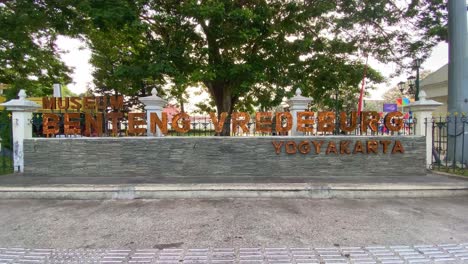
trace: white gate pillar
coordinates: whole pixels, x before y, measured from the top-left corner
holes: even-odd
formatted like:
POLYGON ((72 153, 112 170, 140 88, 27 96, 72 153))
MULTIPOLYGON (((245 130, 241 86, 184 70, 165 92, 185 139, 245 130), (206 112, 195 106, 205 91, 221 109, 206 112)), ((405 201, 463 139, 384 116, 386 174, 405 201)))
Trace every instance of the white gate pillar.
POLYGON ((414 113, 414 117, 417 121, 414 128, 416 135, 421 136, 425 136, 426 140, 426 167, 429 168, 432 162, 432 136, 433 134, 431 122, 433 115, 432 116, 433 111, 443 103, 432 100, 427 100, 425 91, 421 90, 419 94, 419 100, 409 104, 409 109, 414 113))
POLYGON ((21 89, 19 93, 18 92, 19 99, 14 99, 0 105, 7 107, 6 108, 7 110, 12 112, 13 156, 14 172, 24 172, 24 158, 23 143, 24 139, 32 138, 32 126, 31 121, 33 112, 41 107, 34 102, 30 101, 26 99, 26 93, 24 89, 21 89))
POLYGON ((156 88, 153 88, 151 92, 152 94, 151 96, 143 97, 139 97, 140 102, 144 104, 147 115, 146 114, 147 124, 147 136, 155 136, 160 137, 163 135, 158 126, 156 126, 156 132, 155 134, 151 133, 150 124, 150 114, 152 113, 156 113, 160 118, 162 115, 163 109, 167 102, 161 98, 157 96, 157 92, 156 88))
POLYGON ((297 113, 305 111, 308 107, 308 105, 312 100, 312 98, 308 98, 301 95, 302 91, 298 88, 297 87, 295 94, 296 95, 287 101, 293 119, 291 132, 290 136, 295 136, 304 135, 304 133, 302 132, 298 132, 297 129, 297 113))

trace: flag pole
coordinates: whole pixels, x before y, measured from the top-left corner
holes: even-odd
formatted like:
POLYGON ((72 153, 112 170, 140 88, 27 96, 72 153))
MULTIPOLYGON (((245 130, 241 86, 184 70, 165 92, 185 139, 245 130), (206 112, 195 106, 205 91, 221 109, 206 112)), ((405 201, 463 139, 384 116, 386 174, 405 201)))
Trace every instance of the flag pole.
POLYGON ((363 99, 365 87, 365 81, 367 72, 368 62, 368 54, 366 54, 366 62, 363 75, 362 84, 360 92, 360 95, 358 105, 358 116, 360 116, 362 111, 363 105, 363 99))

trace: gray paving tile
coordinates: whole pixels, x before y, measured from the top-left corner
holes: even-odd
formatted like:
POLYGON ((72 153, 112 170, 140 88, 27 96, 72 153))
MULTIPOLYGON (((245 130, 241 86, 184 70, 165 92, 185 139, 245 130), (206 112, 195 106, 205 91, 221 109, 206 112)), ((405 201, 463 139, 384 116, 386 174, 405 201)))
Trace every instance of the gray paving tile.
POLYGON ((305 247, 288 248, 279 246, 260 248, 202 248, 180 249, 138 249, 134 250, 124 249, 39 249, 17 248, 0 248, 0 263, 88 263, 148 263, 171 264, 284 264, 329 263, 333 264, 344 263, 354 264, 359 263, 363 264, 380 263, 384 264, 415 263, 468 263, 468 244, 459 244, 423 245, 414 246, 398 245, 394 246, 348 247, 311 248, 305 247))

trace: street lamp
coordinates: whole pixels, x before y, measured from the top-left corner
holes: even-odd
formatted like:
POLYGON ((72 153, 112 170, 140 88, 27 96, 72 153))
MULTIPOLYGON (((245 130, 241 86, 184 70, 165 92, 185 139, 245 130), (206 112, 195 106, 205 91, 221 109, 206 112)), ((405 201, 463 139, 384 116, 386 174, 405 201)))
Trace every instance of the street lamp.
POLYGON ((398 83, 398 87, 402 95, 403 94, 404 94, 406 86, 405 82, 402 81, 398 83))
POLYGON ((335 98, 335 134, 336 136, 339 132, 339 118, 338 114, 339 108, 339 90, 337 87, 335 90, 334 100, 335 98))
POLYGON ((415 84, 416 88, 415 97, 415 101, 417 101, 419 100, 419 96, 420 80, 419 71, 422 61, 422 59, 416 58, 414 62, 414 69, 416 69, 416 80, 415 84))
POLYGON ((415 79, 417 79, 413 76, 411 76, 407 78, 407 82, 404 82, 402 81, 397 84, 399 90, 402 95, 415 95, 414 89, 415 83, 415 79), (406 87, 408 87, 407 91, 406 88, 406 87))
POLYGON ((408 94, 413 95, 415 95, 415 100, 416 102, 416 97, 419 91, 417 87, 417 93, 414 92, 415 80, 417 81, 417 78, 413 77, 415 76, 411 76, 407 78, 408 86, 409 86, 408 93, 408 94))
MULTIPOLYGON (((398 83, 398 89, 400 90, 401 94, 404 95, 406 93, 405 88, 406 90, 406 83, 402 81, 398 83)), ((401 104, 402 110, 401 108, 402 112, 404 112, 403 99, 404 101, 403 97, 404 96, 402 96, 401 101, 402 99, 402 106, 401 104)))
POLYGON ((398 88, 402 95, 402 112, 404 108, 403 106, 404 102, 403 103, 404 97, 407 95, 411 95, 409 96, 416 94, 414 93, 415 79, 417 79, 413 76, 411 76, 407 78, 407 82, 404 82, 402 81, 398 83, 398 88), (408 86, 408 90, 407 88, 408 86))

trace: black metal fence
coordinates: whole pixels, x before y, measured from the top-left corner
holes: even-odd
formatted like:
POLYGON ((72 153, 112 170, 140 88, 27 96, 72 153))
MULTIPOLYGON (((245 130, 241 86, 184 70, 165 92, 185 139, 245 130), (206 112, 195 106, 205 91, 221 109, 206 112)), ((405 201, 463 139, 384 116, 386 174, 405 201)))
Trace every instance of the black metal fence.
MULTIPOLYGON (((352 132, 345 132, 339 129, 340 125, 340 118, 336 119, 335 124, 335 128, 328 132, 319 131, 317 128, 318 119, 314 117, 314 125, 310 125, 312 132, 306 132, 305 135, 321 136, 322 135, 369 135, 376 136, 415 135, 415 125, 417 120, 410 117, 402 120, 403 122, 402 128, 398 131, 390 131, 385 127, 383 117, 376 123, 377 131, 373 131, 368 128, 362 131, 359 124, 352 132)), ((85 114, 81 113, 79 118, 74 121, 79 121, 80 125, 79 133, 75 133, 72 135, 65 135, 64 113, 54 113, 60 117, 57 123, 58 133, 51 135, 43 132, 43 113, 34 113, 31 122, 33 126, 33 137, 73 137, 96 136, 85 132, 86 130, 85 123, 86 125, 85 114)), ((174 128, 172 122, 167 122, 168 132, 166 136, 212 136, 216 135, 215 126, 209 116, 190 116, 190 130, 186 133, 177 132, 174 128)), ((146 136, 146 132, 134 133, 129 133, 129 122, 126 114, 118 120, 116 127, 114 129, 112 120, 106 117, 106 115, 102 115, 102 137, 146 136)), ((271 132, 257 132, 256 127, 255 117, 251 117, 250 121, 246 122, 244 129, 238 125, 235 129, 231 129, 230 136, 278 136, 287 135, 287 133, 275 131, 276 123, 274 118, 271 125, 271 132)), ((228 118, 226 121, 227 125, 232 128, 231 122, 228 118)), ((146 125, 140 125, 136 127, 146 129, 146 125)), ((183 126, 181 119, 178 125, 179 127, 183 126)), ((284 119, 282 126, 286 126, 284 119)), ((361 123, 358 117, 357 124, 361 123)))
POLYGON ((13 153, 12 130, 11 113, 3 110, 0 114, 0 175, 12 173, 14 171, 13 166, 13 153))
POLYGON ((468 175, 468 171, 467 167, 468 163, 468 116, 463 116, 451 115, 453 116, 438 117, 426 120, 426 129, 432 127, 432 169, 439 171, 443 171, 453 173, 464 175, 468 175))
POLYGON ((426 120, 426 129, 430 126, 432 129, 432 169, 440 171, 450 172, 468 176, 468 118, 464 116, 451 115, 453 116, 439 117, 433 118, 429 120, 426 120))

